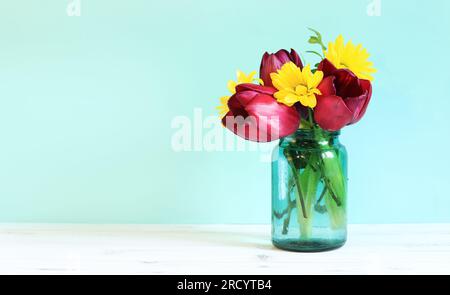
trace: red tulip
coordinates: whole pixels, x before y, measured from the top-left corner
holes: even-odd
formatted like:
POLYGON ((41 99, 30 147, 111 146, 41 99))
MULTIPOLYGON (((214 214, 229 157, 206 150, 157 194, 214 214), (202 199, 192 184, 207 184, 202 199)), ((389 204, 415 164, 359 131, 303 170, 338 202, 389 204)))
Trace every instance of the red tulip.
POLYGON ((314 118, 318 125, 322 128, 329 131, 335 131, 339 130, 345 126, 358 122, 364 115, 372 95, 372 87, 370 81, 366 80, 360 79, 348 69, 337 69, 329 60, 325 59, 318 65, 318 70, 324 71, 324 78, 318 88, 323 94, 317 98, 317 105, 314 109, 314 118))
POLYGON ((300 117, 296 109, 277 102, 273 95, 277 91, 275 88, 262 86, 253 84, 241 84, 236 87, 236 93, 229 99, 228 103, 229 111, 222 120, 223 125, 239 136, 248 140, 260 142, 266 142, 273 141, 291 134, 295 132, 299 126, 300 122, 300 117))
POLYGON ((290 53, 286 50, 282 49, 274 54, 270 54, 266 52, 263 56, 261 63, 260 70, 260 77, 263 81, 265 86, 269 86, 273 87, 273 85, 269 74, 278 71, 285 63, 293 61, 295 64, 302 69, 303 67, 302 61, 296 51, 292 48, 290 53))

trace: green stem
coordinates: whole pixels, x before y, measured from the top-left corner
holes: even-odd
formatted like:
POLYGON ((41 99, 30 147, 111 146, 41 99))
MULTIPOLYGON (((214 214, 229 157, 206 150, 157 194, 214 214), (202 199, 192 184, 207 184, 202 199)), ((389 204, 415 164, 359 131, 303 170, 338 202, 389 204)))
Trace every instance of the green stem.
POLYGON ((283 222, 283 228, 282 233, 283 235, 287 235, 288 233, 289 225, 291 217, 292 211, 296 206, 296 201, 289 200, 288 206, 284 211, 280 212, 274 212, 275 217, 278 219, 282 219, 285 215, 287 215, 283 222))
POLYGON ((313 130, 315 129, 314 121, 313 117, 313 113, 311 108, 308 108, 308 116, 310 125, 313 130))
POLYGON ((317 204, 319 204, 323 199, 328 189, 328 188, 326 185, 323 189, 323 190, 318 200, 317 199, 317 204))
POLYGON ((333 199, 339 207, 343 204, 341 202, 334 192, 331 186, 330 182, 328 178, 324 177, 326 185, 326 186, 330 192, 330 194, 333 199))
POLYGON ((278 219, 282 219, 285 215, 290 213, 290 211, 294 209, 296 206, 296 202, 294 201, 289 200, 287 208, 280 212, 278 211, 274 211, 274 216, 278 219))
MULTIPOLYGON (((324 169, 323 171, 324 163, 322 157, 319 157, 320 164, 319 162, 317 167, 321 174, 326 188, 330 193, 330 195, 335 202, 336 202, 337 206, 341 206, 342 204, 338 197, 334 191, 330 183, 330 181, 326 176, 324 169)), ((309 107, 308 111, 310 122, 312 119, 312 111, 309 107)), ((320 132, 316 126, 312 124, 312 130, 313 128, 315 134, 318 134, 315 132, 320 132)), ((323 195, 326 193, 326 192, 324 188, 323 195)), ((314 168, 315 168, 313 164, 310 165, 314 168)), ((322 199, 324 197, 322 196, 321 196, 322 199)))
POLYGON ((306 219, 307 217, 306 209, 304 199, 303 194, 301 190, 301 185, 300 185, 298 172, 294 164, 292 157, 289 155, 288 154, 287 158, 292 170, 295 183, 298 193, 298 200, 301 205, 301 210, 304 218, 306 219))
POLYGON ((283 228, 282 233, 283 235, 287 235, 288 233, 290 220, 291 218, 292 210, 293 210, 295 206, 295 202, 292 203, 294 203, 294 207, 291 207, 287 209, 288 211, 287 216, 283 223, 283 228))
POLYGON ((290 208, 291 210, 293 205, 295 208, 295 201, 291 201, 289 196, 291 191, 294 187, 296 185, 292 184, 288 190, 287 195, 288 200, 288 204, 287 208, 280 212, 281 211, 278 211, 274 210, 274 216, 278 219, 282 219, 287 213, 288 215, 290 208))

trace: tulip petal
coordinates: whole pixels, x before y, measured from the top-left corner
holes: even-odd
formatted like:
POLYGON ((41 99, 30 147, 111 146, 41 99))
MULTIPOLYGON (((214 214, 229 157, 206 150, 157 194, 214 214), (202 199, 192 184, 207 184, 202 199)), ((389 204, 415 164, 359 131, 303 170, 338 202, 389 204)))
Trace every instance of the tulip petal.
POLYGON ((364 116, 372 95, 372 88, 371 84, 369 80, 360 80, 360 85, 364 92, 363 94, 357 97, 350 97, 344 100, 347 106, 353 113, 353 118, 351 124, 357 123, 364 116))
MULTIPOLYGON (((240 116, 244 117, 244 118, 248 116, 248 114, 246 110, 245 111, 245 107, 242 103, 235 94, 235 95, 231 96, 231 97, 228 101, 228 107, 230 111, 231 115, 236 116, 234 117, 240 116)), ((229 116, 229 113, 224 117, 229 116)))
POLYGON ((318 99, 318 104, 315 109, 315 117, 319 125, 323 128, 331 131, 338 130, 346 125, 357 123, 364 116, 372 94, 372 87, 369 80, 359 79, 353 72, 347 69, 337 69, 329 60, 325 59, 318 65, 318 70, 323 71, 325 77, 318 88, 323 93, 318 99), (329 83, 332 76, 334 78, 333 83, 329 83), (334 93, 331 87, 334 86, 334 93))
POLYGON ((262 86, 254 84, 248 84, 239 84, 236 88, 235 100, 239 101, 240 106, 241 106, 245 107, 256 95, 261 94, 273 95, 276 91, 276 89, 274 88, 262 86))
POLYGON ((295 107, 289 107, 276 101, 272 96, 264 95, 258 95, 250 102, 246 109, 249 115, 257 118, 258 124, 258 128, 266 132, 259 132, 259 138, 255 141, 272 141, 284 137, 293 133, 298 129, 300 122, 300 117, 295 107))
POLYGON ((293 49, 291 48, 290 56, 290 60, 296 64, 300 69, 303 69, 303 64, 300 57, 297 52, 293 49))
POLYGON ((299 126, 300 122, 300 117, 295 107, 289 107, 283 104, 278 103, 272 96, 264 94, 256 94, 254 97, 245 107, 241 105, 235 95, 230 98, 229 102, 230 112, 222 119, 222 123, 230 130, 239 136, 248 140, 260 142, 266 142, 273 141, 291 134, 295 132, 299 126))
POLYGON ((270 74, 275 72, 281 68, 285 63, 292 62, 302 69, 303 67, 300 57, 293 48, 290 53, 286 50, 282 49, 277 52, 273 54, 264 53, 261 63, 260 68, 260 77, 264 83, 265 86, 273 86, 270 74))
POLYGON ((268 86, 272 86, 270 77, 269 62, 270 54, 267 52, 265 52, 262 58, 260 66, 260 78, 264 83, 264 85, 268 86))
POLYGON ((366 100, 367 96, 367 92, 365 92, 365 93, 359 96, 353 97, 349 97, 345 99, 345 103, 350 111, 352 112, 352 119, 350 123, 348 124, 351 124, 356 123, 360 113, 361 112, 366 100))
POLYGON ((263 57, 260 68, 260 77, 263 81, 265 86, 273 86, 271 79, 270 74, 277 71, 277 70, 281 68, 284 63, 284 62, 277 57, 277 55, 283 56, 284 54, 288 56, 286 51, 283 55, 283 50, 281 50, 275 54, 269 54, 266 52, 263 57))
POLYGON ((318 66, 317 70, 324 72, 324 76, 326 77, 335 74, 333 73, 337 71, 337 69, 329 60, 325 58, 318 66))
POLYGON ((254 134, 253 130, 257 130, 257 123, 254 117, 243 116, 241 115, 237 115, 231 111, 225 115, 222 120, 222 123, 224 126, 235 134, 247 140, 251 140, 252 136, 250 135, 254 134))
POLYGON ((276 57, 281 64, 282 65, 287 62, 291 61, 290 55, 288 51, 284 49, 282 49, 275 53, 275 55, 276 57))
POLYGON ((342 98, 334 95, 328 96, 323 96, 318 99, 317 105, 314 110, 314 116, 315 120, 320 127, 326 130, 331 131, 335 131, 339 130, 350 123, 353 117, 353 115, 344 102, 342 98))
POLYGON ((320 91, 322 96, 325 96, 336 95, 336 89, 334 83, 335 77, 333 76, 329 76, 325 78, 324 78, 320 84, 319 84, 318 88, 320 91))
POLYGON ((344 98, 348 97, 361 96, 364 92, 361 87, 358 77, 354 73, 347 69, 339 69, 333 74, 336 78, 335 82, 337 95, 344 98))
POLYGON ((272 95, 278 90, 272 87, 263 86, 255 84, 247 83, 243 83, 245 84, 240 84, 236 86, 236 88, 237 92, 246 91, 253 91, 262 94, 272 95))

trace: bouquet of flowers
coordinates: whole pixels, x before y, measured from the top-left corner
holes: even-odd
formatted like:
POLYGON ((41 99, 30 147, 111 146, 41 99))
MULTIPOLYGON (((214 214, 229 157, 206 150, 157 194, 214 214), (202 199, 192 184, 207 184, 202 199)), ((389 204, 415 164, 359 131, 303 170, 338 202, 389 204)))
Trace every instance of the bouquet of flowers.
MULTIPOLYGON (((312 29, 313 33, 308 43, 320 46, 321 51, 306 51, 320 57, 320 61, 313 66, 303 63, 298 53, 294 50, 280 50, 273 54, 265 53, 262 58, 258 79, 255 71, 247 75, 241 71, 237 71, 237 81, 229 81, 227 86, 232 95, 220 98, 221 104, 219 109, 224 126, 239 136, 250 141, 267 142, 276 140, 289 141, 288 147, 283 150, 290 176, 286 181, 288 198, 283 207, 273 212, 276 219, 285 218, 283 233, 287 234, 291 210, 297 209, 300 236, 304 239, 311 238, 312 211, 327 211, 330 217, 331 227, 337 228, 346 222, 345 208, 346 178, 341 156, 329 146, 322 147, 320 142, 328 142, 330 135, 346 126, 357 123, 364 116, 372 95, 372 74, 376 72, 372 62, 368 61, 369 53, 360 45, 355 45, 350 41, 346 43, 341 35, 327 46, 323 43, 321 34, 312 29), (295 136, 299 129, 306 132, 314 138, 315 145, 308 150, 319 149, 318 153, 301 153, 297 147, 301 146, 302 139, 295 136), (295 188, 295 196, 290 198, 291 187, 295 188)), ((280 190, 275 191, 280 194, 280 190)))

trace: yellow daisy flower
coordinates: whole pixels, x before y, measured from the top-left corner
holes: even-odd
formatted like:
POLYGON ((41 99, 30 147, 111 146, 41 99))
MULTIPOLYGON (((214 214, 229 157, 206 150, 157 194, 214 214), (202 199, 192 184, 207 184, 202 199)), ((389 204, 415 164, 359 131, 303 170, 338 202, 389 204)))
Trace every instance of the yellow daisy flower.
POLYGON ((230 98, 230 96, 224 96, 219 99, 221 104, 215 108, 218 110, 219 114, 221 117, 228 113, 229 112, 228 101, 230 98))
POLYGON ((304 106, 314 108, 317 103, 316 95, 321 95, 321 91, 317 88, 323 78, 323 71, 316 71, 313 75, 310 65, 305 66, 302 70, 292 62, 284 64, 276 73, 271 73, 272 82, 275 88, 279 90, 274 95, 278 102, 282 103, 288 106, 292 106, 299 101, 304 106))
POLYGON ((371 74, 377 71, 373 66, 373 62, 367 61, 370 55, 365 48, 363 48, 361 44, 355 45, 350 41, 346 44, 344 44, 344 39, 342 35, 339 35, 335 42, 330 42, 327 49, 324 53, 326 58, 338 69, 348 69, 354 73, 358 78, 373 81, 374 78, 371 74))

